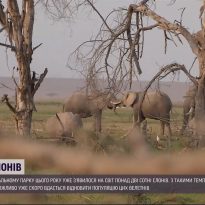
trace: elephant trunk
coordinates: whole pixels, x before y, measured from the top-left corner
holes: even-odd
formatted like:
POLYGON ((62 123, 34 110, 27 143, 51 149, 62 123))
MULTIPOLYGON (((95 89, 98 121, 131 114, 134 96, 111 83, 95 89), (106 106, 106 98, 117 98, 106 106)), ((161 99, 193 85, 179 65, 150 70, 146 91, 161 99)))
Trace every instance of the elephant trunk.
POLYGON ((121 105, 123 103, 120 101, 110 101, 110 102, 107 106, 108 109, 111 109, 116 110, 117 106, 121 105))

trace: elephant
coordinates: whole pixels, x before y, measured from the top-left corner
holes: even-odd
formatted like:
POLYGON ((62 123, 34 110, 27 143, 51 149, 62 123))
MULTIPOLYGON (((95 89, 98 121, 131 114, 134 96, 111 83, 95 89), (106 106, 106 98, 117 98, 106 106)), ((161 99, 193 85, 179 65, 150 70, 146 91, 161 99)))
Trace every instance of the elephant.
POLYGON ((128 92, 121 101, 121 104, 124 106, 133 108, 134 120, 134 126, 139 123, 139 124, 143 122, 146 118, 158 120, 160 120, 161 126, 161 134, 164 135, 165 128, 165 124, 168 128, 169 136, 173 135, 172 134, 170 126, 170 112, 172 108, 172 104, 171 100, 168 95, 162 92, 156 91, 151 91, 146 93, 145 97, 142 103, 141 112, 139 109, 140 104, 140 100, 143 94, 143 92, 128 92))
POLYGON ((184 97, 185 98, 183 104, 183 123, 181 131, 181 134, 183 134, 185 129, 186 129, 187 126, 189 121, 190 120, 194 117, 195 109, 195 101, 196 93, 197 89, 196 86, 190 86, 184 97))
POLYGON ((56 113, 56 115, 51 117, 47 120, 45 128, 50 137, 58 137, 63 139, 61 140, 69 139, 73 139, 73 132, 83 127, 82 119, 81 119, 79 115, 71 113, 72 112, 64 112, 60 113, 56 113))
POLYGON ((114 98, 113 96, 108 94, 109 95, 102 94, 94 95, 87 95, 81 92, 75 92, 72 96, 67 99, 64 104, 63 109, 64 112, 71 112, 74 114, 78 114, 81 116, 79 117, 85 118, 89 117, 94 116, 95 120, 94 124, 94 128, 97 133, 101 132, 101 128, 102 110, 106 107, 110 109, 114 109, 115 107, 116 106, 112 104, 110 100, 114 98))

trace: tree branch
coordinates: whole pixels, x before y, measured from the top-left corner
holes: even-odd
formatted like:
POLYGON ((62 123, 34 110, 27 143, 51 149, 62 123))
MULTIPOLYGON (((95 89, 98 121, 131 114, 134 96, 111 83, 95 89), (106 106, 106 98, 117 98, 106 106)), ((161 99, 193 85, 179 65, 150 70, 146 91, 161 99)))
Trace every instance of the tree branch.
POLYGON ((12 28, 8 30, 8 34, 10 39, 10 41, 14 40, 16 49, 16 52, 18 52, 20 51, 23 39, 21 31, 22 27, 22 24, 20 24, 20 20, 21 16, 19 10, 18 4, 16 0, 9 0, 7 1, 8 11, 10 16, 12 28), (12 34, 11 32, 12 30, 12 34))
POLYGON ((45 68, 44 72, 41 74, 39 79, 34 88, 33 93, 32 91, 32 95, 33 97, 40 86, 48 72, 48 70, 49 69, 45 68))
POLYGON ((34 2, 33 0, 29 0, 29 1, 24 0, 25 8, 24 15, 25 15, 24 19, 22 23, 23 23, 23 32, 24 40, 28 48, 27 52, 28 56, 30 59, 31 60, 33 50, 32 49, 32 38, 33 32, 34 16, 34 2))
POLYGON ((4 43, 0 43, 0 46, 3 46, 9 48, 13 51, 17 50, 16 49, 15 46, 9 45, 4 43))
POLYGON ((15 65, 13 68, 12 78, 15 85, 18 90, 19 88, 19 87, 14 76, 15 65))
POLYGON ((198 81, 191 75, 189 73, 185 67, 186 66, 178 64, 176 63, 172 63, 174 64, 170 64, 164 67, 153 77, 144 90, 143 93, 139 102, 139 107, 138 120, 140 120, 142 104, 146 94, 148 90, 154 81, 158 78, 162 79, 160 77, 162 73, 166 73, 165 74, 163 77, 167 76, 168 74, 173 73, 179 70, 182 70, 195 85, 196 86, 198 86, 198 81))
POLYGON ((6 88, 13 91, 14 89, 10 87, 9 87, 3 83, 0 82, 0 86, 1 85, 6 88))
POLYGON ((113 32, 109 26, 108 25, 106 21, 97 9, 94 5, 94 4, 89 1, 91 0, 86 0, 90 5, 93 9, 99 16, 103 22, 104 24, 111 33, 113 33, 113 32))
POLYGON ((33 51, 40 47, 43 43, 40 43, 40 44, 36 46, 32 49, 33 51))
POLYGON ((138 4, 142 5, 145 5, 149 0, 143 0, 138 4))
POLYGON ((145 16, 147 16, 151 18, 156 21, 159 25, 160 28, 166 31, 170 31, 174 33, 179 33, 186 39, 190 46, 194 54, 198 55, 199 49, 197 40, 194 37, 187 29, 182 26, 178 24, 169 22, 169 21, 155 13, 155 12, 151 10, 145 5, 140 4, 136 5, 134 4, 129 5, 132 7, 134 12, 139 12, 143 14, 145 16))
POLYGON ((4 94, 1 100, 1 101, 6 103, 6 104, 12 113, 13 112, 15 115, 16 113, 16 109, 11 105, 9 101, 8 96, 7 94, 4 94))
POLYGON ((6 29, 7 27, 8 26, 4 26, 0 29, 0 33, 6 29))
MULTIPOLYGON (((135 45, 132 41, 131 32, 131 24, 132 14, 133 12, 132 7, 129 7, 128 12, 129 16, 128 14, 128 24, 129 26, 127 28, 127 34, 128 40, 130 47, 130 51, 131 55, 130 57, 131 59, 134 58, 134 61, 139 75, 140 74, 142 73, 142 71, 140 67, 139 60, 136 54, 135 49, 135 45)), ((132 75, 132 69, 130 69, 130 75, 132 75)), ((132 65, 132 63, 130 63, 130 68, 132 65)), ((132 77, 131 78, 132 80, 132 77)))
POLYGON ((4 7, 0 1, 0 24, 4 27, 5 27, 7 22, 6 21, 6 15, 4 11, 3 12, 4 8, 4 7))

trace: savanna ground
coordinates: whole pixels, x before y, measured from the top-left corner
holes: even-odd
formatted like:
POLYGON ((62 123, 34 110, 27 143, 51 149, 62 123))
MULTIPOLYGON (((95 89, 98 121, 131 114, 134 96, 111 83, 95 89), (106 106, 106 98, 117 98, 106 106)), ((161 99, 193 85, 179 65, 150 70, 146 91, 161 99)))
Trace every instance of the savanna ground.
MULTIPOLYGON (((145 194, 141 195, 123 194, 5 194, 0 195, 0 203, 4 204, 8 203, 13 204, 33 203, 40 204, 107 204, 198 204, 205 204, 205 194, 145 194)), ((130 109, 117 109, 117 114, 109 110, 104 111, 102 120, 103 132, 99 140, 92 131, 92 118, 83 119, 84 124, 84 128, 77 133, 76 134, 81 143, 85 145, 95 153, 100 152, 108 154, 114 154, 118 153, 122 154, 129 155, 129 146, 126 140, 126 133, 132 125, 132 114, 130 109), (80 138, 82 134, 86 138, 84 139, 80 138)), ((49 136, 45 133, 44 128, 45 121, 51 116, 62 109, 62 103, 58 102, 38 102, 36 105, 38 112, 34 113, 33 120, 33 132, 32 136, 33 140, 41 141, 44 143, 57 143, 61 146, 67 146, 68 150, 71 145, 59 144, 59 142, 48 140, 49 136)), ((182 107, 178 106, 174 106, 173 111, 172 109, 171 125, 173 133, 171 144, 170 152, 183 152, 190 145, 188 136, 180 136, 179 130, 180 130, 182 122, 182 107)), ((156 137, 159 133, 159 122, 154 120, 148 120, 148 135, 147 142, 151 151, 151 152, 160 153, 167 152, 167 148, 163 148, 165 141, 161 141, 162 145, 160 149, 157 148, 156 143, 156 137)), ((5 130, 4 133, 15 134, 14 123, 12 115, 4 104, 0 104, 0 118, 1 128, 5 130)), ((56 173, 55 170, 40 170, 26 163, 26 174, 52 174, 56 173)))

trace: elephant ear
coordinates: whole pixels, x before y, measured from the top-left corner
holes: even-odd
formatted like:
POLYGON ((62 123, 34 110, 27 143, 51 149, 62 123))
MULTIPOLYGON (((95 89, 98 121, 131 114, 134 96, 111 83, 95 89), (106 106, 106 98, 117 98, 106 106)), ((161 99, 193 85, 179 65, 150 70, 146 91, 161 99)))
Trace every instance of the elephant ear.
POLYGON ((132 106, 134 103, 138 95, 136 95, 138 94, 134 92, 130 92, 128 93, 127 93, 123 101, 123 104, 128 107, 132 106))

